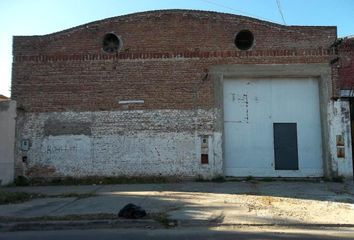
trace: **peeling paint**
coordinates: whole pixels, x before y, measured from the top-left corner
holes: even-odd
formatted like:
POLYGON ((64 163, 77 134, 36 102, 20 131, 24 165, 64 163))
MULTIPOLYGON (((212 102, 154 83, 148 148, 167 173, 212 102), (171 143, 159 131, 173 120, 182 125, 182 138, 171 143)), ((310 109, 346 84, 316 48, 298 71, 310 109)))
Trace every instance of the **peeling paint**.
POLYGON ((56 171, 54 167, 50 166, 36 164, 30 167, 26 170, 27 176, 32 177, 55 177, 56 175, 55 173, 56 171))
MULTIPOLYGON (((103 176, 172 176, 180 178, 197 177, 211 178, 222 173, 222 164, 221 133, 213 131, 215 116, 215 110, 182 111, 174 110, 151 110, 145 111, 137 110, 135 111, 96 112, 77 113, 73 112, 33 114, 29 113, 22 115, 21 138, 31 139, 32 146, 26 154, 27 160, 25 172, 32 177, 47 177, 51 175, 80 177, 96 175, 103 176), (65 134, 48 136, 43 128, 49 120, 63 122, 71 129, 70 123, 85 122, 90 126, 90 134, 71 135, 65 134), (200 159, 201 153, 201 135, 209 136, 208 146, 209 164, 202 166, 200 159)), ((21 150, 17 148, 16 161, 21 162, 21 150)))
POLYGON ((343 176, 350 179, 353 177, 352 164, 351 144, 350 117, 350 108, 349 101, 343 100, 339 100, 335 101, 331 101, 328 105, 329 136, 330 141, 329 145, 330 147, 329 151, 331 156, 331 170, 333 176, 343 176))

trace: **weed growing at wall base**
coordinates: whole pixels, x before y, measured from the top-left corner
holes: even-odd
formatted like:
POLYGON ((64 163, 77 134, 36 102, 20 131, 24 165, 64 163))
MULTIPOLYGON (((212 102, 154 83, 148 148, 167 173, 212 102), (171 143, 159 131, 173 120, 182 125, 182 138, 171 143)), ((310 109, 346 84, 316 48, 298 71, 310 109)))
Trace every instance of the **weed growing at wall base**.
POLYGON ((34 178, 28 179, 24 177, 20 176, 15 180, 14 185, 17 186, 41 186, 72 185, 95 185, 126 184, 134 184, 159 183, 176 182, 176 179, 167 178, 161 177, 124 177, 126 176, 119 177, 103 177, 95 176, 80 178, 66 177, 58 178, 34 178))
POLYGON ((0 204, 19 203, 31 200, 35 198, 43 197, 41 196, 43 195, 36 193, 16 192, 10 192, 0 191, 0 204))

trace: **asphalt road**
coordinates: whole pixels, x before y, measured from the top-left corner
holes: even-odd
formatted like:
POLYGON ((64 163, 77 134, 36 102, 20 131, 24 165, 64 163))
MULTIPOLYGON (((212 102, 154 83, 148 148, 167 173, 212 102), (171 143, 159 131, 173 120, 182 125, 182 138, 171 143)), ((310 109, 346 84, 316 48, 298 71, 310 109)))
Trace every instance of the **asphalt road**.
POLYGON ((3 240, 47 240, 63 240, 61 239, 70 240, 113 240, 122 239, 126 240, 149 239, 165 240, 168 239, 189 240, 202 239, 208 240, 215 239, 232 240, 236 239, 241 240, 245 239, 250 240, 274 240, 283 239, 292 240, 299 239, 306 240, 319 239, 323 240, 344 239, 354 239, 354 229, 343 229, 327 230, 319 229, 315 230, 295 229, 269 229, 253 227, 244 229, 243 227, 238 229, 219 229, 197 228, 171 229, 157 229, 153 230, 149 229, 111 229, 71 230, 49 231, 4 232, 0 233, 0 239, 3 240))

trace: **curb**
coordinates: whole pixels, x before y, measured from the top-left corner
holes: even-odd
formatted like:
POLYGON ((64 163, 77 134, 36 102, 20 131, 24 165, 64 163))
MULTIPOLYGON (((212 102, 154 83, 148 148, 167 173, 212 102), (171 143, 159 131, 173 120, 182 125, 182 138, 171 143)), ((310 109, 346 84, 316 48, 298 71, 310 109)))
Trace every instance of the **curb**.
POLYGON ((160 223, 151 219, 136 220, 124 219, 110 220, 86 220, 64 221, 42 221, 20 222, 16 222, 0 223, 0 232, 19 231, 33 231, 56 230, 83 229, 91 229, 94 227, 95 229, 102 228, 143 228, 147 229, 164 228, 164 226, 160 223))
POLYGON ((179 227, 181 228, 196 227, 274 227, 297 228, 316 229, 323 228, 327 229, 340 228, 354 228, 354 224, 297 224, 275 223, 256 223, 252 224, 242 223, 219 223, 211 221, 185 220, 170 220, 167 225, 152 219, 121 219, 111 220, 113 219, 106 220, 83 220, 61 221, 46 221, 16 222, 0 223, 0 232, 29 231, 67 230, 76 229, 107 229, 111 228, 118 229, 127 229, 131 228, 140 229, 163 229, 179 227))

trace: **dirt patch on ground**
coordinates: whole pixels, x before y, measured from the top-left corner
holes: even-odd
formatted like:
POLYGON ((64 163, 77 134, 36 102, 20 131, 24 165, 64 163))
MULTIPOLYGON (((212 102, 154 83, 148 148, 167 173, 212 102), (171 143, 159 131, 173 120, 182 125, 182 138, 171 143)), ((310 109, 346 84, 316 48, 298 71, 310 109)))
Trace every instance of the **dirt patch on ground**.
MULTIPOLYGON (((245 195, 243 196, 237 196, 240 200, 240 207, 246 207, 248 211, 249 217, 254 216, 254 219, 264 219, 264 221, 271 220, 276 223, 312 224, 354 224, 354 204, 348 203, 342 203, 331 201, 325 201, 302 199, 267 196, 255 196, 245 195)), ((236 213, 234 214, 227 214, 228 218, 225 220, 233 221, 232 218, 236 213)))
MULTIPOLYGON (((354 204, 350 203, 344 203, 333 201, 314 200, 293 198, 268 196, 261 196, 242 194, 217 194, 211 193, 207 194, 185 193, 172 192, 168 193, 164 192, 159 194, 161 198, 170 199, 180 198, 180 203, 179 210, 169 212, 172 217, 188 216, 188 212, 193 212, 204 213, 197 216, 203 216, 204 220, 208 220, 213 221, 212 216, 222 216, 223 220, 222 224, 267 224, 271 223, 278 224, 354 224, 354 204)), ((192 214, 190 217, 193 218, 192 214)))

